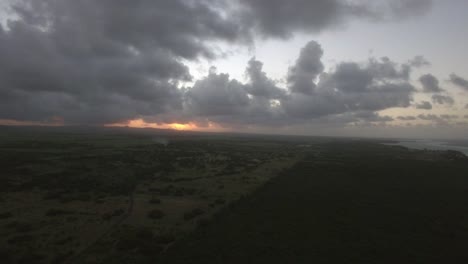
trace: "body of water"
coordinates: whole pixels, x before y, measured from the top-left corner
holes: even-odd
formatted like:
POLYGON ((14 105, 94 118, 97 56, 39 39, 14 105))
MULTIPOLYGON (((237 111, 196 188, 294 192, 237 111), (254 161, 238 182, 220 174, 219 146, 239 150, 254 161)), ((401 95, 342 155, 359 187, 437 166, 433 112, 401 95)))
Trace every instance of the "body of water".
POLYGON ((418 149, 423 150, 421 149, 436 150, 453 150, 461 152, 468 156, 468 148, 467 144, 458 144, 454 142, 441 141, 431 140, 405 140, 397 143, 388 143, 385 145, 394 145, 403 146, 412 149, 418 149))

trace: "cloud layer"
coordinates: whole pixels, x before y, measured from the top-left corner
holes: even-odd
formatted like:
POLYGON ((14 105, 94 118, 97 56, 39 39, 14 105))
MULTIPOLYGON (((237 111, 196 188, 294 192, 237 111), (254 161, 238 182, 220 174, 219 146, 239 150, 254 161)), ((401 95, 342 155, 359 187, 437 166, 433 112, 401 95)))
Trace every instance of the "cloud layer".
MULTIPOLYGON (((391 117, 379 115, 380 111, 391 108, 406 108, 412 105, 419 109, 431 110, 432 104, 426 101, 414 105, 413 96, 418 90, 411 82, 412 69, 430 65, 422 55, 401 64, 386 58, 371 58, 366 63, 342 62, 326 71, 322 59, 324 51, 319 43, 311 41, 302 48, 299 56, 285 74, 284 84, 274 80, 265 73, 262 62, 253 57, 246 65, 246 81, 233 79, 226 73, 218 73, 213 67, 208 75, 195 81, 186 64, 204 58, 213 60, 225 54, 219 48, 220 43, 242 46, 251 46, 256 37, 286 39, 299 32, 316 32, 347 25, 350 21, 361 19, 376 21, 407 18, 425 13, 432 5, 429 0, 369 1, 322 0, 315 1, 245 0, 228 1, 224 0, 138 0, 132 1, 96 0, 18 0, 11 6, 16 18, 0 29, 0 119, 44 122, 60 119, 66 124, 110 124, 138 118, 159 122, 194 122, 202 126, 212 122, 228 126, 284 126, 307 123, 343 124, 393 121, 391 117)), ((455 102, 432 74, 425 74, 420 79, 424 92, 432 94, 433 103, 451 105, 455 102)), ((449 79, 456 85, 468 91, 468 81, 454 74, 449 79)))

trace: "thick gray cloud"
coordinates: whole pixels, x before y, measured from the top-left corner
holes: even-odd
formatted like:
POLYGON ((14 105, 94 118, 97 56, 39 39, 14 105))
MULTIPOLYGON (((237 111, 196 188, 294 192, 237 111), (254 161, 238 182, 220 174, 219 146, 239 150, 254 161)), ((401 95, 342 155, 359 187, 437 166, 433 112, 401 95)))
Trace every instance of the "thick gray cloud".
POLYGON ((321 0, 308 1, 302 0, 238 0, 244 9, 243 17, 247 19, 255 30, 266 36, 275 36, 284 38, 289 37, 295 32, 316 32, 344 24, 348 20, 357 18, 378 21, 399 18, 397 19, 406 18, 422 14, 428 11, 432 4, 432 0, 426 0, 372 1, 321 0))
POLYGON ((447 95, 444 95, 436 94, 432 96, 433 103, 440 104, 444 105, 444 104, 448 105, 452 105, 456 102, 455 101, 451 96, 447 95))
POLYGON ((378 115, 378 111, 394 107, 410 107, 415 89, 409 82, 409 77, 404 66, 396 63, 387 58, 373 59, 364 64, 350 63, 341 63, 334 69, 325 73, 320 58, 323 53, 322 49, 317 42, 312 41, 305 46, 295 64, 289 71, 287 87, 280 87, 262 71, 263 64, 259 61, 254 59, 249 60, 246 70, 247 84, 231 78, 226 74, 218 74, 213 67, 207 76, 195 82, 194 86, 187 88, 184 97, 184 109, 179 115, 165 115, 164 120, 191 120, 197 122, 201 120, 206 120, 227 126, 233 126, 237 127, 253 125, 262 126, 280 126, 312 124, 345 124, 349 123, 358 124, 367 124, 393 121, 391 117, 378 115), (298 83, 302 85, 298 90, 298 83))
POLYGON ((206 78, 197 81, 193 87, 186 93, 186 101, 189 111, 197 116, 199 115, 206 116, 237 115, 239 115, 249 106, 250 102, 247 91, 241 83, 236 80, 231 80, 228 74, 217 74, 216 69, 212 68, 209 74, 206 78))
POLYGON ((423 91, 427 93, 439 93, 444 91, 439 85, 439 81, 434 75, 430 74, 425 74, 420 77, 419 80, 423 87, 423 91))
POLYGON ((288 82, 290 88, 293 92, 306 94, 310 94, 314 92, 315 86, 315 80, 318 76, 324 70, 324 66, 321 60, 323 53, 322 47, 315 41, 310 41, 301 51, 299 57, 296 62, 294 66, 289 69, 288 82))
POLYGON ((250 81, 246 88, 247 92, 252 95, 255 96, 278 99, 285 96, 285 90, 278 87, 276 83, 272 80, 268 78, 266 74, 263 70, 263 63, 253 58, 248 62, 248 66, 246 70, 246 73, 250 81))
POLYGON ((303 49, 299 58, 288 74, 288 87, 281 88, 263 72, 261 61, 251 60, 247 69, 248 83, 243 84, 224 74, 211 73, 205 79, 196 81, 194 87, 188 90, 180 89, 184 82, 193 80, 185 61, 196 61, 201 58, 215 59, 219 55, 214 43, 222 42, 240 45, 249 45, 258 33, 265 37, 287 37, 297 32, 321 31, 361 16, 367 19, 385 20, 391 17, 409 17, 420 14, 430 6, 430 1, 410 0, 356 3, 342 0, 294 1, 239 0, 235 1, 219 0, 137 0, 133 1, 115 0, 19 0, 14 2, 15 20, 9 21, 7 27, 0 27, 0 118, 30 121, 42 121, 60 117, 67 124, 104 124, 142 117, 187 117, 190 108, 192 118, 215 117, 229 122, 283 122, 287 119, 298 120, 305 116, 296 117, 293 105, 300 93, 308 95, 304 99, 310 109, 301 104, 296 107, 310 117, 361 111, 376 111, 390 107, 409 105, 413 88, 407 81, 412 63, 398 66, 386 58, 369 62, 367 66, 342 64, 335 70, 325 75, 320 59, 323 52, 320 45, 312 42, 303 49), (318 84, 316 80, 321 74, 323 78, 318 84))
MULTIPOLYGON (((372 59, 365 65, 347 62, 339 64, 333 71, 321 73, 317 85, 314 81, 317 71, 309 71, 313 74, 304 74, 301 89, 297 88, 297 82, 289 82, 290 95, 280 102, 288 116, 305 119, 346 113, 367 112, 374 112, 393 107, 408 107, 413 99, 411 94, 416 90, 408 81, 408 71, 406 66, 400 66, 385 57, 379 60, 372 59)), ((298 61, 305 65, 320 65, 317 60, 319 56, 312 56, 307 52, 301 52, 298 61)), ((316 42, 311 42, 305 47, 314 47, 314 50, 321 50, 316 42)), ((312 54, 321 54, 321 52, 312 52, 312 54)), ((298 62, 293 69, 298 68, 298 62)))
POLYGON ((450 77, 450 81, 454 84, 466 90, 468 90, 468 80, 465 79, 455 74, 451 74, 450 77))
POLYGON ((9 30, 0 30, 0 97, 7 101, 1 105, 0 119, 39 120, 61 115, 67 123, 110 123, 137 117, 141 115, 153 115, 182 108, 182 93, 177 89, 178 83, 192 78, 182 60, 192 60, 202 56, 211 58, 215 56, 206 40, 243 41, 247 36, 235 21, 228 21, 212 7, 212 1, 157 0, 119 1, 105 0, 101 1, 87 0, 78 1, 24 0, 13 6, 20 19, 8 23, 9 30))
POLYGON ((431 110, 433 107, 431 103, 427 101, 423 101, 421 102, 416 104, 416 109, 431 110))

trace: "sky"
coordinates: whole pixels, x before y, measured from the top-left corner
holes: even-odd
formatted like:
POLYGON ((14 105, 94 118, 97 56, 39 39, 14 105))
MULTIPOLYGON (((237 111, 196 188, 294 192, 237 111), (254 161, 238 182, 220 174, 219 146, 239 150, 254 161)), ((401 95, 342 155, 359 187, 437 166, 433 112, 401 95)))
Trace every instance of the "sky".
POLYGON ((309 135, 425 138, 468 138, 468 54, 465 47, 468 42, 468 2, 463 0, 289 0, 99 0, 9 0, 0 3, 0 125, 44 125, 51 126, 74 125, 147 127, 187 130, 309 135))

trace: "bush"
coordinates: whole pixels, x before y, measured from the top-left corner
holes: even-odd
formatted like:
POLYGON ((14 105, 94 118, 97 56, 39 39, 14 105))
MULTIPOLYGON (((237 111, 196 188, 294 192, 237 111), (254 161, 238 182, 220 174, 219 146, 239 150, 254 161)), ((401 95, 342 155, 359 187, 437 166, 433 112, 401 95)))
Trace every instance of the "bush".
POLYGON ((196 208, 191 211, 184 214, 184 220, 190 220, 195 218, 205 213, 205 211, 200 208, 196 208))
POLYGON ((112 212, 105 213, 102 217, 102 219, 107 221, 112 219, 112 218, 120 216, 124 214, 125 212, 125 210, 123 209, 117 209, 112 212))
POLYGON ((149 200, 149 203, 154 204, 160 204, 161 202, 162 201, 158 198, 151 198, 153 199, 149 200))
POLYGON ((7 219, 12 217, 14 215, 10 212, 5 212, 7 213, 0 213, 0 219, 7 219))
POLYGON ((73 212, 61 209, 49 209, 46 213, 45 215, 50 217, 55 216, 68 215, 73 214, 73 212))
POLYGON ((155 210, 151 210, 148 214, 148 217, 152 219, 160 219, 164 217, 164 213, 162 211, 158 209, 153 209, 155 210))
POLYGON ((174 235, 169 233, 164 233, 166 234, 160 234, 155 237, 155 241, 158 243, 163 244, 168 244, 174 241, 175 240, 175 236, 174 235))

